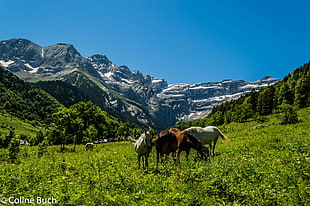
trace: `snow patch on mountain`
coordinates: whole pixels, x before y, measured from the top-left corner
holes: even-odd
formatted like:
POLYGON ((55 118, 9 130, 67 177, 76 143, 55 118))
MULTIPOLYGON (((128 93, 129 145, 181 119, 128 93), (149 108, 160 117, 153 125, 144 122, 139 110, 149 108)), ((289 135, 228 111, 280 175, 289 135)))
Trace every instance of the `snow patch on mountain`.
POLYGON ((32 67, 29 63, 25 63, 27 64, 23 64, 30 69, 32 70, 27 72, 31 73, 36 73, 38 71, 39 67, 34 67, 36 68, 32 67))
POLYGON ((0 60, 0 65, 6 68, 10 66, 10 65, 14 63, 14 61, 10 60, 6 61, 4 60, 0 60))

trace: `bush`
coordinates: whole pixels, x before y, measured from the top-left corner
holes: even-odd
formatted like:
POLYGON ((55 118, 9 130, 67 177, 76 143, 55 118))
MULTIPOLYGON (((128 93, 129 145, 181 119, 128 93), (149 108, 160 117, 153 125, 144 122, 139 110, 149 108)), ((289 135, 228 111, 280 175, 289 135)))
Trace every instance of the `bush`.
POLYGON ((48 152, 47 147, 49 144, 47 139, 45 139, 40 143, 38 145, 38 157, 42 157, 45 152, 46 154, 47 150, 48 152))
POLYGON ((12 138, 10 142, 8 147, 9 155, 9 159, 12 161, 16 161, 17 159, 17 157, 20 151, 20 139, 15 137, 13 138, 12 138))
POLYGON ((13 138, 15 137, 15 133, 13 128, 10 128, 9 134, 8 135, 4 135, 0 140, 1 140, 0 143, 0 148, 8 148, 9 144, 12 139, 13 138))
POLYGON ((298 121, 298 116, 294 108, 292 108, 294 107, 288 104, 284 103, 280 105, 280 110, 283 114, 282 116, 282 120, 281 124, 294 124, 298 122, 299 120, 298 121))

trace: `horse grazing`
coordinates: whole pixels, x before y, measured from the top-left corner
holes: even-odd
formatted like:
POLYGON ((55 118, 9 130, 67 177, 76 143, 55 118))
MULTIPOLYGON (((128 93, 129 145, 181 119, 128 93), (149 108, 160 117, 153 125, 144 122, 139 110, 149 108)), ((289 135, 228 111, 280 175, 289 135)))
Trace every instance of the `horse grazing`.
POLYGON ((142 156, 142 163, 143 169, 148 167, 148 158, 152 148, 152 138, 153 138, 151 134, 147 132, 144 132, 136 141, 134 138, 130 137, 128 139, 133 142, 134 142, 134 148, 138 158, 138 166, 140 169, 140 160, 142 156))
POLYGON ((87 151, 88 150, 90 149, 91 151, 94 147, 94 144, 92 143, 86 143, 85 147, 87 151))
POLYGON ((212 156, 216 155, 214 153, 214 152, 217 141, 220 136, 226 143, 230 140, 216 127, 214 126, 208 126, 204 128, 200 127, 191 127, 186 129, 185 131, 189 132, 191 134, 196 137, 205 145, 205 144, 209 144, 210 148, 211 151, 212 149, 212 156), (213 141, 213 146, 212 144, 213 141))
POLYGON ((171 152, 173 157, 174 161, 176 161, 176 157, 175 154, 177 150, 178 145, 178 141, 177 140, 176 135, 168 130, 162 130, 156 138, 155 142, 154 143, 156 148, 157 156, 156 166, 158 166, 159 158, 160 156, 162 160, 165 155, 166 157, 166 159, 171 152))
POLYGON ((189 153, 191 148, 196 150, 200 156, 201 160, 205 158, 205 152, 208 151, 208 147, 207 149, 197 138, 186 131, 182 131, 176 128, 171 128, 173 129, 169 129, 169 131, 175 134, 177 139, 178 144, 177 147, 177 160, 181 159, 180 158, 180 153, 183 151, 187 152, 186 153, 186 157, 188 160, 189 153))
POLYGON ((205 152, 207 148, 203 146, 201 142, 195 137, 189 133, 185 131, 182 131, 176 128, 171 128, 173 129, 165 130, 161 131, 157 137, 156 136, 155 144, 157 152, 157 165, 158 167, 159 157, 160 156, 162 157, 166 155, 166 158, 171 152, 175 162, 179 162, 180 156, 181 151, 186 151, 186 156, 188 159, 189 152, 191 148, 195 149, 196 150, 200 153, 202 159, 204 156, 204 152, 205 152), (177 158, 175 155, 177 151, 177 158))

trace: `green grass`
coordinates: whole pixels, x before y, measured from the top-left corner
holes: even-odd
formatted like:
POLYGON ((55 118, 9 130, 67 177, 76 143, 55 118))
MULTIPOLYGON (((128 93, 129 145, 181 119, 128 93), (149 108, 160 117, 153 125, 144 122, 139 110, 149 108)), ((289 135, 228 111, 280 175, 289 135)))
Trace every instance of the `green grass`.
POLYGON ((17 135, 21 135, 22 134, 32 137, 36 135, 36 131, 40 130, 39 129, 31 124, 23 121, 19 119, 8 114, 2 113, 0 113, 0 134, 8 134, 10 129, 10 128, 14 128, 17 135))
MULTIPOLYGON (((270 122, 259 123, 272 126, 255 129, 258 124, 254 122, 239 124, 234 123, 227 125, 223 129, 230 140, 229 145, 224 145, 222 139, 217 143, 216 156, 207 161, 194 161, 196 155, 193 151, 188 162, 182 154, 180 166, 169 161, 165 166, 160 165, 157 171, 155 167, 155 149, 153 149, 150 159, 150 165, 148 170, 138 169, 136 156, 132 144, 128 142, 120 142, 97 145, 93 151, 86 151, 83 145, 77 146, 77 152, 60 152, 58 147, 54 146, 48 147, 48 152, 41 157, 37 157, 37 147, 22 147, 19 158, 20 162, 15 164, 9 163, 4 159, 0 160, 0 197, 19 197, 34 198, 38 197, 49 198, 54 197, 60 205, 167 205, 307 205, 310 201, 310 169, 309 144, 310 108, 299 111, 299 116, 302 122, 292 125, 281 125, 273 124, 276 120, 275 115, 269 118, 270 122)), ((0 150, 3 156, 7 151, 0 150)))

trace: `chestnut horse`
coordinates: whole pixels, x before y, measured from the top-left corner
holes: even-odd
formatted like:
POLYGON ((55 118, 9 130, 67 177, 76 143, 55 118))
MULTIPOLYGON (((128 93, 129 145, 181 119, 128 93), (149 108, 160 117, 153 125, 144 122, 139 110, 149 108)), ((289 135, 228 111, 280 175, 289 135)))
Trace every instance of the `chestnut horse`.
POLYGON ((168 130, 162 130, 156 138, 154 143, 156 148, 157 153, 157 157, 156 166, 158 166, 159 158, 160 156, 163 163, 163 158, 165 155, 166 159, 171 152, 173 157, 174 161, 176 161, 176 157, 175 154, 177 150, 178 142, 175 134, 171 132, 168 130))
POLYGON ((191 148, 192 148, 198 151, 202 160, 205 156, 205 151, 209 150, 205 147, 203 145, 197 138, 186 131, 182 131, 176 128, 171 128, 173 129, 165 130, 161 131, 159 134, 156 138, 155 143, 157 154, 157 166, 159 161, 159 156, 163 157, 164 156, 168 157, 167 156, 171 153, 173 154, 173 158, 175 162, 179 162, 181 152, 184 151, 186 152, 186 158, 188 159, 189 152, 191 148), (174 156, 177 151, 177 157, 174 156))

